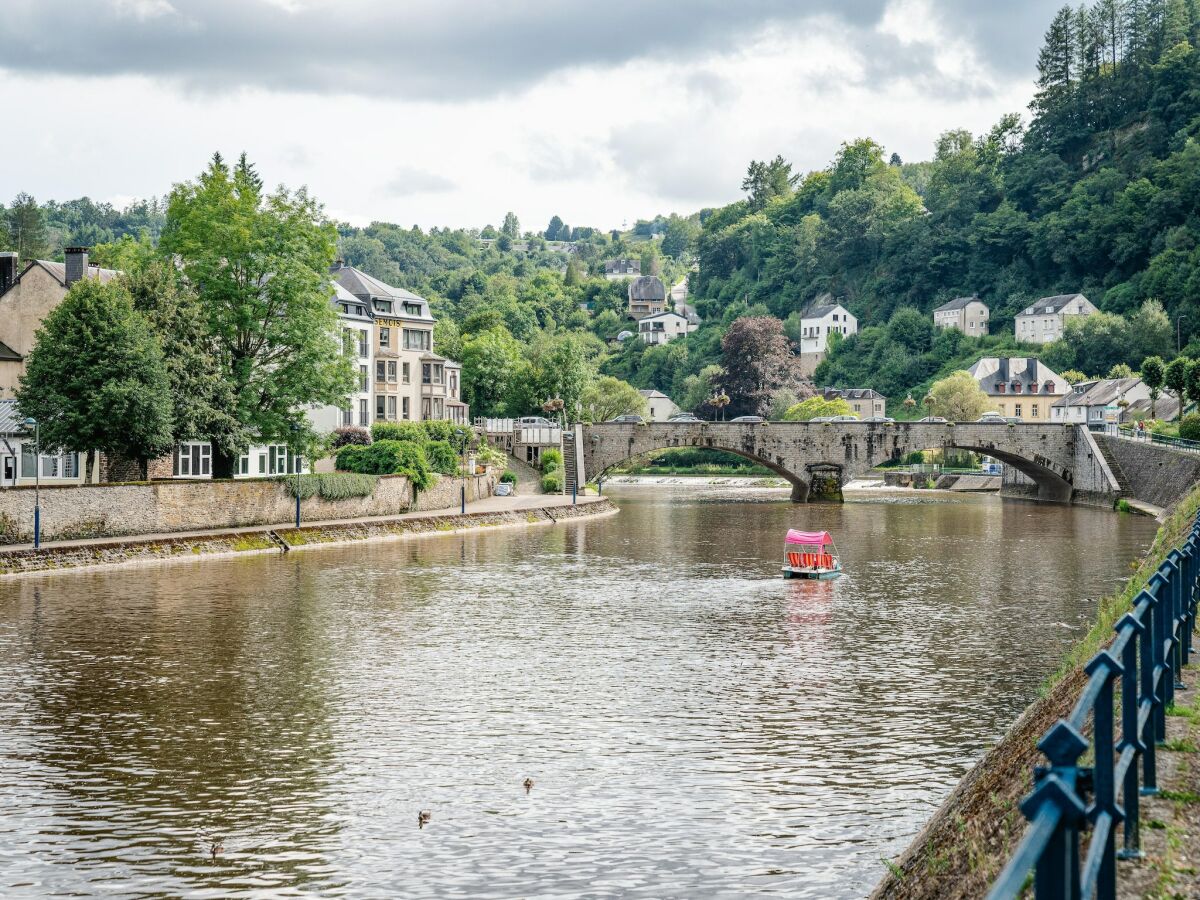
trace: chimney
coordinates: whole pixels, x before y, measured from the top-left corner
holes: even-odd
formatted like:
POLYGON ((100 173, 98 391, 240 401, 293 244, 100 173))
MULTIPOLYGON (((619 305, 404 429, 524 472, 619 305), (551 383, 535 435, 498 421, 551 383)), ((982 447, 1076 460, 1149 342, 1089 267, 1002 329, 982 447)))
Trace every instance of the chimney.
POLYGON ((76 282, 86 277, 88 272, 88 247, 68 247, 64 250, 65 262, 65 275, 66 285, 68 289, 76 282))
POLYGON ((19 265, 18 253, 13 251, 0 252, 0 294, 2 294, 15 283, 18 272, 18 263, 19 265))

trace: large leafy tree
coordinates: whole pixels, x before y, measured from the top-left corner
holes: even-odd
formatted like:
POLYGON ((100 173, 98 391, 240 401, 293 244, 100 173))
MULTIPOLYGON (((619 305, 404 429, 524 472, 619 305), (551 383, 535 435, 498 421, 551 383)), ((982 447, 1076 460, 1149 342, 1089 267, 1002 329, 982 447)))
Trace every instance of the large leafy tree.
POLYGON ((502 415, 506 412, 505 401, 517 376, 521 358, 521 346, 502 325, 494 324, 485 330, 463 338, 461 357, 463 397, 474 413, 484 416, 502 415))
POLYGON ((646 415, 648 407, 646 400, 633 385, 610 376, 601 376, 590 383, 583 391, 581 396, 582 410, 582 420, 590 422, 604 422, 621 415, 628 414, 646 415))
POLYGON ((741 317, 732 323, 721 344, 725 374, 720 385, 730 397, 729 415, 767 415, 775 393, 784 388, 792 389, 800 399, 812 395, 812 386, 799 375, 799 360, 794 356, 780 320, 770 316, 741 317))
POLYGON ((127 290, 118 283, 103 284, 97 279, 85 279, 74 284, 63 301, 43 321, 16 396, 21 414, 38 420, 42 448, 86 453, 86 476, 89 480, 96 451, 144 462, 170 452, 173 445, 170 381, 159 342, 149 322, 137 311, 127 290))
MULTIPOLYGON (((207 334, 222 377, 231 385, 233 408, 227 411, 239 430, 233 441, 239 450, 252 440, 292 440, 295 429, 305 427, 305 409, 318 404, 339 404, 355 383, 348 357, 339 353, 328 269, 335 255, 336 230, 324 219, 320 205, 302 189, 292 193, 283 188, 265 195, 259 178, 244 158, 232 169, 216 154, 208 167, 195 181, 177 185, 170 196, 161 250, 178 259, 188 280, 196 288, 205 314, 207 334)), ((222 477, 232 474, 234 451, 215 434, 214 473, 222 477)))
POLYGON ((826 398, 818 394, 790 407, 783 417, 785 421, 795 421, 804 422, 820 417, 826 417, 852 414, 851 405, 841 397, 826 398))
POLYGON ((990 404, 988 397, 969 373, 965 371, 957 371, 933 384, 926 400, 926 408, 930 414, 943 417, 951 421, 966 422, 974 421, 987 411, 990 404))

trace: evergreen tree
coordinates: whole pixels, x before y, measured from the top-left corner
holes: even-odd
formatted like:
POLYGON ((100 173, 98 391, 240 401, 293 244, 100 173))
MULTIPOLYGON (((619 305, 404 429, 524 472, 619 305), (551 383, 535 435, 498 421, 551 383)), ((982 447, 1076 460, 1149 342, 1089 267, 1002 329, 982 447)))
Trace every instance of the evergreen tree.
POLYGON ((518 240, 521 236, 519 219, 514 212, 510 211, 505 215, 501 229, 501 232, 512 240, 518 240))
POLYGON ((49 256, 51 251, 47 233, 45 213, 32 196, 24 192, 17 194, 6 216, 8 235, 8 243, 19 255, 20 260, 25 261, 49 256))

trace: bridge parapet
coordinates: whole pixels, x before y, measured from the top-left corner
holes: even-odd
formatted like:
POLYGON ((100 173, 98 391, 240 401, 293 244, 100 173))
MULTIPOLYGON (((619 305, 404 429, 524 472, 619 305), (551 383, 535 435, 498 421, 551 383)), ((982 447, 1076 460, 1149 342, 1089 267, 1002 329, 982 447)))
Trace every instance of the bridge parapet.
POLYGON ((696 423, 601 424, 580 426, 585 476, 592 479, 634 457, 672 447, 703 447, 733 453, 763 465, 791 483, 793 500, 804 503, 809 498, 811 468, 840 473, 841 482, 861 476, 880 464, 901 459, 911 452, 930 449, 962 449, 991 456, 1022 473, 1036 486, 1037 499, 1069 503, 1076 495, 1100 502, 1117 497, 1120 486, 1105 476, 1103 466, 1090 464, 1096 451, 1083 426, 1022 423, 820 423, 798 422, 743 423, 702 422, 696 423))

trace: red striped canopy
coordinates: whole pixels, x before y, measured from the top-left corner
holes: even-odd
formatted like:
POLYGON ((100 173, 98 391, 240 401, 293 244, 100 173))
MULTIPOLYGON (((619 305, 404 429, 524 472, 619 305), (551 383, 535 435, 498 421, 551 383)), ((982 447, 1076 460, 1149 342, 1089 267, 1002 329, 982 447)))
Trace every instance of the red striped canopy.
POLYGON ((806 532, 794 530, 789 530, 786 539, 786 544, 823 545, 834 543, 831 536, 828 532, 806 532))

